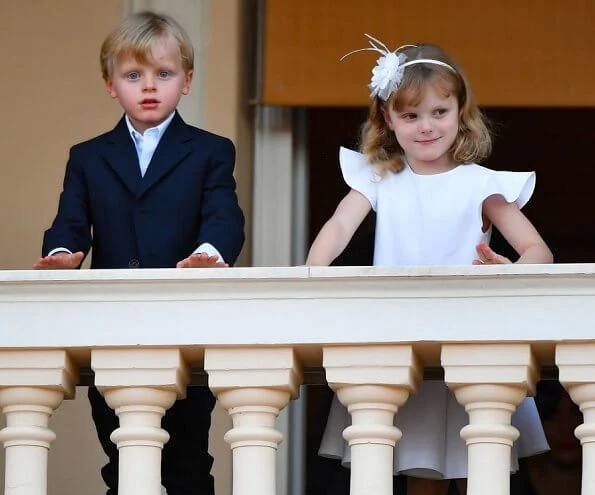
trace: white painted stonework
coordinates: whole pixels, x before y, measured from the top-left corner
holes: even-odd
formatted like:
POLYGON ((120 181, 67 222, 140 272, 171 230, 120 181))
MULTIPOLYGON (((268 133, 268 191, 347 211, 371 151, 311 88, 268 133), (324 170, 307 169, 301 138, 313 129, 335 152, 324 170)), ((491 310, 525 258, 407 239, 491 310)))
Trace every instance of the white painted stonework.
POLYGON ((157 468, 167 433, 160 428, 161 416, 184 392, 191 370, 205 369, 212 389, 234 422, 225 437, 233 453, 233 491, 235 495, 277 494, 275 464, 278 446, 283 440, 275 420, 280 411, 297 395, 305 368, 325 368, 328 382, 352 414, 352 424, 343 434, 352 446, 352 495, 391 494, 392 450, 402 434, 392 423, 394 414, 416 389, 425 366, 442 366, 446 382, 469 413, 469 424, 461 431, 469 452, 469 495, 507 495, 511 445, 517 434, 509 418, 526 394, 532 394, 541 366, 559 365, 561 380, 583 410, 585 422, 577 431, 585 453, 583 493, 595 492, 595 265, 513 265, 509 266, 377 268, 247 268, 196 270, 103 270, 66 272, 0 271, 0 404, 7 424, 0 434, 6 453, 5 495, 46 495, 47 459, 55 435, 48 427, 48 417, 74 392, 79 368, 93 368, 98 386, 119 415, 121 428, 111 437, 120 449, 120 494, 160 494, 160 481, 157 468))

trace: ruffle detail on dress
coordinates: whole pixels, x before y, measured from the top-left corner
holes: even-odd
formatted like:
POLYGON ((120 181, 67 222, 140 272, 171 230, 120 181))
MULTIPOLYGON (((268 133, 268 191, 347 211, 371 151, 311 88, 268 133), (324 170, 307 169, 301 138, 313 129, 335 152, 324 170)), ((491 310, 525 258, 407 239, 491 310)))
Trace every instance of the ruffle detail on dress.
POLYGON ((491 176, 487 182, 483 192, 483 198, 484 200, 493 195, 502 195, 506 201, 510 203, 515 202, 520 209, 524 207, 531 197, 535 188, 536 177, 534 172, 520 172, 498 171, 493 171, 491 176))
POLYGON ((374 211, 376 211, 377 197, 377 189, 378 183, 381 178, 372 168, 363 154, 341 146, 339 156, 340 165, 344 180, 350 188, 356 190, 365 196, 370 203, 374 211))

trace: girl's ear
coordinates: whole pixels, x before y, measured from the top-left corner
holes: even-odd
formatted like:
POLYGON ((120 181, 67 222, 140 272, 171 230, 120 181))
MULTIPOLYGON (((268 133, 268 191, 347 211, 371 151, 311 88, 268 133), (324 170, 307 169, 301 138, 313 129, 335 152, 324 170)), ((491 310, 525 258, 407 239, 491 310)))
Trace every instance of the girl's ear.
POLYGON ((392 120, 390 112, 387 111, 385 107, 384 106, 381 110, 383 118, 386 124, 391 131, 394 131, 392 120))

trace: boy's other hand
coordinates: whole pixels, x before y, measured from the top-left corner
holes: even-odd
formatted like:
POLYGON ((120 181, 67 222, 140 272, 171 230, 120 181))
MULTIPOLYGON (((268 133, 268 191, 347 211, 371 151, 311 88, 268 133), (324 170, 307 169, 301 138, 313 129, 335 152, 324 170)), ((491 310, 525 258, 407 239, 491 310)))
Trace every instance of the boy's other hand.
POLYGON ((209 256, 205 253, 194 253, 188 257, 178 262, 176 266, 178 268, 225 268, 230 266, 226 263, 219 261, 219 256, 215 255, 209 256))
POLYGON ((473 260, 472 265, 494 264, 511 264, 512 262, 507 258, 503 256, 498 254, 490 248, 487 244, 483 242, 477 245, 476 250, 478 254, 478 259, 473 260))
POLYGON ((38 262, 33 265, 33 269, 41 270, 46 269, 76 269, 81 263, 84 257, 84 252, 79 251, 72 254, 64 252, 59 252, 49 256, 39 258, 38 262))

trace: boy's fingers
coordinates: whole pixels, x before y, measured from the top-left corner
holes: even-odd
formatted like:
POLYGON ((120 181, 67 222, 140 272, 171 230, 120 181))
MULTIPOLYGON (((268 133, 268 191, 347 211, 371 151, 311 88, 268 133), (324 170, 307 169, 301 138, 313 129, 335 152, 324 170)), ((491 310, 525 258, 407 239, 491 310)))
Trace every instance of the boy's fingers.
POLYGON ((189 258, 186 258, 180 261, 176 264, 176 268, 185 268, 189 267, 189 258))
POLYGON ((84 257, 84 253, 80 251, 79 251, 72 254, 72 258, 73 262, 75 262, 77 267, 80 263, 81 263, 84 257))
POLYGON ((76 268, 81 262, 84 255, 81 251, 74 254, 64 253, 59 253, 39 259, 33 266, 34 269, 67 269, 76 268))
POLYGON ((222 268, 229 267, 228 263, 221 262, 218 255, 209 256, 205 253, 193 253, 192 255, 185 259, 177 263, 176 268, 222 268))
POLYGON ((38 269, 36 270, 42 269, 44 268, 43 259, 44 258, 40 258, 37 262, 33 264, 33 269, 38 269))

